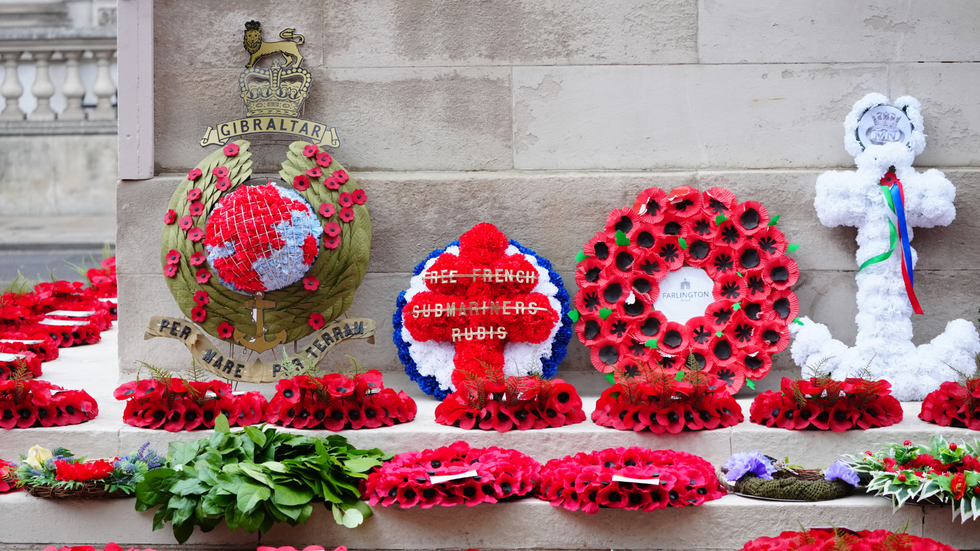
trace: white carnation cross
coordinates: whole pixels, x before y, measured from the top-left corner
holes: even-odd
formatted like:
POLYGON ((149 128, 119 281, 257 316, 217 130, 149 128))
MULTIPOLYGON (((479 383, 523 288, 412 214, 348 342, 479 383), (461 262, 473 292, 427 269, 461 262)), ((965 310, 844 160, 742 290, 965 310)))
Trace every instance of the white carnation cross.
MULTIPOLYGON (((925 149, 925 139, 919 101, 909 96, 900 97, 892 107, 887 97, 873 92, 857 102, 845 121, 845 148, 855 159, 857 171, 832 171, 823 173, 817 180, 815 206, 820 221, 827 227, 852 226, 858 228, 856 261, 858 265, 889 250, 891 243, 889 222, 899 225, 881 190, 880 181, 891 166, 904 187, 907 228, 901 228, 911 240, 913 227, 947 226, 955 217, 955 188, 942 172, 932 169, 920 174, 911 166, 915 156, 925 149)), ((950 321, 944 331, 929 343, 916 347, 912 342, 912 306, 906 292, 901 265, 902 254, 900 242, 888 258, 865 266, 857 274, 858 333, 853 348, 833 338, 828 328, 805 317, 799 319, 804 325, 790 324, 794 340, 791 350, 794 362, 803 369, 804 377, 816 366, 836 379, 860 376, 866 366, 874 376, 891 382, 893 395, 901 401, 921 400, 944 381, 957 378, 956 371, 972 373, 975 355, 980 352, 980 337, 971 322, 961 319, 950 321)), ((918 257, 912 248, 912 265, 918 257)))

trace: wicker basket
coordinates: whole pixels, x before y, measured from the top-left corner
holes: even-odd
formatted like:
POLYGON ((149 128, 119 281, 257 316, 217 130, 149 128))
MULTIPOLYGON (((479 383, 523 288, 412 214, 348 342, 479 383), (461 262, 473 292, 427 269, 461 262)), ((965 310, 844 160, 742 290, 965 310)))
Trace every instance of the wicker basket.
POLYGON ((72 489, 68 489, 63 487, 47 486, 24 486, 25 490, 36 497, 48 499, 113 499, 129 497, 125 492, 119 490, 111 492, 109 492, 104 484, 97 482, 83 482, 81 487, 72 489))

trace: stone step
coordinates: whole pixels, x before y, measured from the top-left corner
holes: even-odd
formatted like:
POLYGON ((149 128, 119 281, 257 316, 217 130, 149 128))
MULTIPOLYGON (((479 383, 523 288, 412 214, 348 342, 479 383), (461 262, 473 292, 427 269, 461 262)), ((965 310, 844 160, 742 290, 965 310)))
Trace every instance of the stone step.
MULTIPOLYGON (((754 500, 731 495, 697 508, 658 510, 652 513, 604 510, 595 515, 566 511, 533 498, 491 505, 427 509, 375 508, 375 516, 358 529, 348 530, 335 524, 329 511, 318 507, 308 524, 295 528, 280 524, 264 535, 228 530, 224 524, 206 535, 197 531, 188 544, 195 548, 250 548, 258 544, 304 546, 310 544, 357 549, 736 549, 752 538, 807 526, 844 526, 856 529, 902 529, 907 523, 909 533, 933 538, 962 549, 980 549, 980 522, 952 523, 949 508, 906 506, 893 515, 889 501, 862 494, 831 502, 794 503, 754 500)), ((916 419, 920 403, 904 403, 904 422, 887 428, 839 433, 771 429, 744 422, 731 428, 674 435, 626 432, 596 426, 590 421, 557 429, 503 433, 463 430, 434 423, 435 400, 416 395, 419 411, 416 420, 396 427, 341 432, 359 447, 377 447, 396 453, 466 441, 475 446, 499 446, 520 450, 543 462, 564 455, 619 446, 639 446, 689 451, 719 466, 733 452, 754 449, 810 467, 825 466, 842 453, 860 453, 877 445, 909 439, 920 443, 938 432, 954 442, 976 439, 976 433, 963 429, 937 427, 916 419)), ((100 403, 100 415, 93 421, 76 426, 4 431, 0 438, 0 458, 15 459, 35 444, 50 448, 61 445, 92 458, 122 455, 149 441, 162 452, 169 441, 205 438, 210 431, 172 433, 135 428, 122 424, 123 403, 111 397, 117 383, 115 354, 117 330, 111 328, 97 345, 63 349, 60 359, 44 364, 44 378, 68 388, 84 388, 100 403)), ((0 549, 28 549, 45 545, 90 544, 100 547, 109 541, 142 548, 175 545, 170 529, 152 532, 152 513, 135 513, 132 499, 99 502, 43 500, 21 492, 0 497, 0 549)), ((388 375, 387 386, 419 392, 412 382, 388 375)), ((583 396, 585 412, 591 413, 597 397, 583 396)), ((751 400, 739 400, 747 417, 751 400)))

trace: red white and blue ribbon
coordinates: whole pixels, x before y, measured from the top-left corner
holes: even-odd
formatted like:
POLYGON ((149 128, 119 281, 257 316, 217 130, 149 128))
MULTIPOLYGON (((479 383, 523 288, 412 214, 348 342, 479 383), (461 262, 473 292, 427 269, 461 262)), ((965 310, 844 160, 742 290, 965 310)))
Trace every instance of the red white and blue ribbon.
POLYGON ((875 256, 867 260, 860 266, 859 271, 869 265, 881 262, 890 257, 893 252, 898 241, 901 241, 901 264, 903 278, 909 300, 915 314, 924 314, 914 291, 914 276, 910 242, 908 234, 904 203, 904 189, 893 169, 885 173, 879 182, 889 208, 896 216, 897 226, 889 219, 890 247, 888 251, 875 256))

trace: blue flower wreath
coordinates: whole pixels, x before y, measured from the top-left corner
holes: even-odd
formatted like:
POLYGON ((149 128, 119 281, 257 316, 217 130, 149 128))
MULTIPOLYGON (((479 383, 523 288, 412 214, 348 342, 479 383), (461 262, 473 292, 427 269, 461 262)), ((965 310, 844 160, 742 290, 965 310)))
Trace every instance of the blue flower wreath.
MULTIPOLYGON (((561 326, 554 337, 550 357, 541 359, 543 378, 551 378, 555 376, 558 365, 567 355, 567 346, 571 338, 573 322, 568 315, 570 310, 568 293, 564 287, 561 276, 553 269, 549 261, 532 250, 524 247, 514 240, 510 240, 509 244, 514 246, 522 253, 534 257, 538 265, 548 271, 550 282, 559 289, 555 297, 561 307, 561 326)), ((445 399, 451 391, 440 387, 438 380, 434 376, 419 374, 418 367, 410 353, 410 344, 402 338, 403 319, 402 312, 407 303, 406 290, 400 293, 396 303, 396 310, 393 316, 394 335, 393 339, 398 351, 399 358, 403 364, 410 379, 418 383, 424 392, 440 400, 445 399)), ((442 255, 449 247, 461 245, 458 239, 439 250, 435 250, 424 260, 415 267, 412 276, 418 276, 425 268, 427 262, 442 255)))

